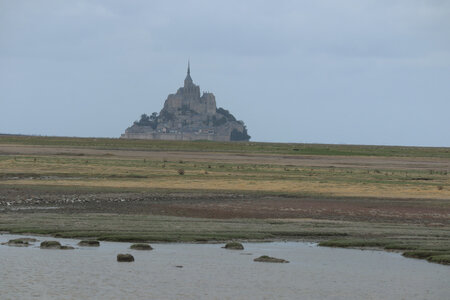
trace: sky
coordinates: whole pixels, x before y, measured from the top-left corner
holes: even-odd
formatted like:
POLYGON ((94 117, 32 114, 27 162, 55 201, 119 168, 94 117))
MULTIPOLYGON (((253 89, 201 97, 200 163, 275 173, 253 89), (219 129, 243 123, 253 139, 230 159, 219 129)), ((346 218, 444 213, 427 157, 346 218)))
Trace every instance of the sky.
POLYGON ((450 146, 450 1, 440 0, 240 1, 164 1, 66 0, 43 1, 0 0, 0 133, 92 137, 119 137, 142 113, 160 112, 168 95, 183 85, 188 59, 191 63, 191 76, 201 90, 215 93, 218 106, 227 109, 246 124, 253 141, 389 145, 450 146))

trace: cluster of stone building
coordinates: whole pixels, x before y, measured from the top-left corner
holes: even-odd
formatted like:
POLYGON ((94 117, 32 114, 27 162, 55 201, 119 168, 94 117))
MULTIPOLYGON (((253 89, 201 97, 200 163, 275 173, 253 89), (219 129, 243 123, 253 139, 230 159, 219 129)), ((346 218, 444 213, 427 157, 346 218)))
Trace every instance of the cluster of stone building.
POLYGON ((159 114, 154 113, 151 117, 144 115, 123 133, 120 138, 139 139, 180 140, 198 140, 227 141, 250 140, 246 128, 243 121, 238 121, 228 111, 221 108, 217 109, 215 97, 212 93, 206 93, 200 94, 200 87, 194 84, 190 74, 190 67, 188 63, 187 75, 184 81, 184 86, 178 89, 177 94, 170 94, 167 98, 162 109, 159 114))

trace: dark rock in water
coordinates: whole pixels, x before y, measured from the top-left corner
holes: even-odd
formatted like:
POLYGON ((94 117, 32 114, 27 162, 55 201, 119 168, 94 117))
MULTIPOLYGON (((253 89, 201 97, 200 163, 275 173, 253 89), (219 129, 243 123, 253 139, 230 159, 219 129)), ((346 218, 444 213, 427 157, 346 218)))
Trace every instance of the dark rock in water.
POLYGON ((233 250, 244 250, 244 248, 242 244, 238 242, 230 242, 226 244, 223 248, 233 250))
POLYGON ((43 241, 42 243, 41 241, 40 248, 43 249, 61 249, 61 244, 57 241, 43 241))
POLYGON ((17 238, 19 239, 14 239, 10 240, 7 242, 1 244, 12 246, 25 247, 30 245, 30 243, 28 242, 36 241, 35 239, 23 238, 17 238))
POLYGON ((59 248, 62 250, 73 250, 74 248, 74 247, 66 245, 62 246, 59 248))
POLYGON ((181 265, 178 265, 174 267, 178 268, 183 268, 183 266, 181 265))
POLYGON ((149 244, 139 243, 137 244, 133 244, 129 247, 132 249, 137 250, 153 250, 153 249, 149 244))
POLYGON ((255 262, 262 262, 279 263, 289 263, 289 261, 282 259, 272 257, 264 255, 254 259, 255 262))
POLYGON ((95 240, 83 240, 79 242, 78 245, 81 246, 97 247, 100 246, 100 242, 95 240))
POLYGON ((132 262, 134 261, 134 257, 130 254, 118 254, 117 257, 117 261, 120 262, 132 262))

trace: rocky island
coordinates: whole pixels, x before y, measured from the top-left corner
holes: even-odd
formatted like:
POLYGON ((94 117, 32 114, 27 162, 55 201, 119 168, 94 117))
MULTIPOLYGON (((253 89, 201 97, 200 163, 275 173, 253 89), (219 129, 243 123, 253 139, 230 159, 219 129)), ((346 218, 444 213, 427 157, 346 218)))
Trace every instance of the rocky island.
POLYGON ((176 94, 169 94, 159 114, 155 112, 149 116, 145 114, 122 134, 120 138, 137 139, 180 140, 200 140, 223 141, 248 141, 250 137, 247 132, 244 122, 236 119, 229 111, 222 108, 217 108, 214 94, 207 92, 200 94, 200 87, 194 84, 190 74, 190 66, 188 62, 187 76, 184 81, 184 86, 179 88, 176 94))

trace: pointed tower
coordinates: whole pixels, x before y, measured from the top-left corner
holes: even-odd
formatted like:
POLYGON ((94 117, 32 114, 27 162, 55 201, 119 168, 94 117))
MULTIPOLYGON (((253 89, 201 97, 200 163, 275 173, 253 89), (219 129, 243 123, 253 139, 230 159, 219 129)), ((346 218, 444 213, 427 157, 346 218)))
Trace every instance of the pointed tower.
POLYGON ((190 75, 190 63, 188 59, 188 64, 187 75, 184 81, 184 86, 185 88, 189 87, 193 85, 193 81, 190 75))

